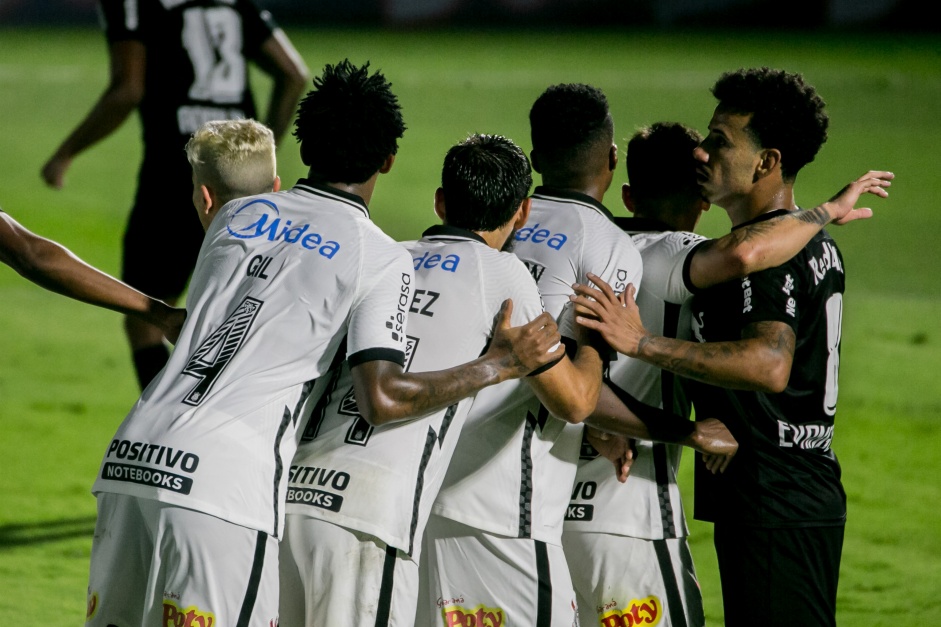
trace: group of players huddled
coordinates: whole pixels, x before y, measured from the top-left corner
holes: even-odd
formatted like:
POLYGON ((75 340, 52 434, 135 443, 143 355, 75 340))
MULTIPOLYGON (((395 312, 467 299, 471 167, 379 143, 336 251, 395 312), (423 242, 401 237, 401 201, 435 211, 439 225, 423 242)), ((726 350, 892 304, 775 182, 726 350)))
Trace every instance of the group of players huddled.
POLYGON ((185 314, 124 286, 0 215, 0 258, 49 288, 141 317, 176 341, 174 349, 108 444, 94 487, 99 506, 88 586, 88 625, 261 626, 569 626, 704 625, 705 619, 676 478, 683 445, 696 449, 696 516, 714 523, 726 625, 833 625, 846 508, 839 466, 830 446, 836 409, 844 267, 838 248, 822 227, 868 217, 871 210, 854 208, 864 193, 885 197, 892 173, 872 170, 817 207, 801 211, 794 198, 795 178, 828 137, 824 102, 799 74, 763 67, 727 72, 711 89, 718 102, 706 137, 680 123, 660 122, 638 130, 628 141, 622 201, 633 217, 617 218, 602 204, 620 160, 606 96, 590 84, 552 84, 531 105, 531 153, 499 134, 474 133, 447 150, 433 204, 439 220, 414 241, 396 243, 371 221, 369 205, 377 180, 391 172, 406 125, 397 99, 383 73, 344 60, 324 67, 297 109, 294 130, 309 175, 283 191, 276 173, 275 133, 250 118, 200 123, 186 145, 196 209, 205 233, 188 290, 185 314), (727 210, 733 229, 714 241, 691 232, 710 203, 727 210), (32 241, 45 243, 60 269, 27 262, 32 241))

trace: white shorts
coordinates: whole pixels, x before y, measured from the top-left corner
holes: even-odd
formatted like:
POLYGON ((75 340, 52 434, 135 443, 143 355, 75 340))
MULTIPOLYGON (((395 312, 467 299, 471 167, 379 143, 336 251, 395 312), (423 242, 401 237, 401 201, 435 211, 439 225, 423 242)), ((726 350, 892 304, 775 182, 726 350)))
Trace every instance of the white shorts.
POLYGON ((582 627, 598 626, 611 627, 653 624, 664 627, 700 627, 705 624, 701 592, 686 539, 649 540, 610 534, 565 532, 563 536, 563 546, 567 556, 578 603, 582 627))
POLYGON ((520 625, 536 627, 572 627, 578 625, 574 594, 562 547, 530 539, 512 538, 490 534, 433 514, 426 529, 422 557, 420 590, 416 625, 426 627, 433 625, 451 627, 500 627, 520 625))
POLYGON ((405 554, 370 535, 302 515, 286 514, 285 532, 280 549, 281 592, 280 615, 282 627, 413 627, 418 588, 418 565, 405 554))
POLYGON ((117 494, 100 493, 97 498, 98 512, 90 564, 87 626, 137 627, 141 625, 185 625, 192 627, 240 626, 270 627, 278 622, 278 541, 265 533, 230 523, 216 517, 152 500, 117 494))

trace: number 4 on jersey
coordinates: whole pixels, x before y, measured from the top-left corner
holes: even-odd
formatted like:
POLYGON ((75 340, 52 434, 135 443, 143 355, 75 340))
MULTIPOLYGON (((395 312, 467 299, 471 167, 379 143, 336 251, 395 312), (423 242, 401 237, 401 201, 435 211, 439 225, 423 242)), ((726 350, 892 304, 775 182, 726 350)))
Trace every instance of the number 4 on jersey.
POLYGON ((196 406, 200 404, 222 372, 242 345, 263 303, 247 296, 238 307, 220 327, 199 346, 181 373, 200 380, 182 401, 186 404, 196 406))

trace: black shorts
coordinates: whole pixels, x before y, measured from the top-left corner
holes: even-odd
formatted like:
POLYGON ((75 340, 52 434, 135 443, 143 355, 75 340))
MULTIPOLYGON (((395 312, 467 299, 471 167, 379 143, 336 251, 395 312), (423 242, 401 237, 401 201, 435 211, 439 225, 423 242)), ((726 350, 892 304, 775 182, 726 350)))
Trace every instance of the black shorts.
POLYGON ((715 523, 714 542, 718 558, 726 626, 800 627, 835 626, 837 587, 845 526, 812 527, 779 529, 753 528, 726 523, 715 523))
POLYGON ((183 294, 195 264, 204 236, 204 232, 192 203, 192 187, 191 172, 185 156, 172 158, 149 157, 144 160, 141 169, 135 203, 131 211, 123 239, 122 280, 144 293, 159 299, 176 298, 183 294))

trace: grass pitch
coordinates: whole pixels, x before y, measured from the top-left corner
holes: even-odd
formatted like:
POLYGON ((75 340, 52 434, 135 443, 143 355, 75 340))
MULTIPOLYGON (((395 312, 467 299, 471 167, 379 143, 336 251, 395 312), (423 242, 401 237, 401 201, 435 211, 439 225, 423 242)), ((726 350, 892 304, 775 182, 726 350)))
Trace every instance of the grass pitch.
MULTIPOLYGON (((841 625, 941 625, 941 535, 934 506, 941 497, 941 381, 941 253, 938 245, 941 229, 935 206, 941 193, 937 148, 941 143, 941 40, 936 36, 835 33, 679 33, 579 31, 415 32, 301 30, 286 28, 313 72, 345 57, 384 70, 401 99, 408 128, 392 172, 381 179, 371 206, 376 222, 397 239, 415 238, 433 221, 432 200, 445 150, 470 132, 501 133, 529 149, 528 107, 548 84, 586 81, 603 89, 610 100, 621 148, 636 127, 660 120, 682 121, 704 130, 715 104, 708 90, 721 72, 742 66, 769 65, 803 72, 830 105, 831 139, 799 177, 798 201, 806 206, 820 202, 867 169, 892 169, 897 175, 889 200, 873 200, 876 217, 868 223, 830 229, 845 255, 847 270, 840 407, 833 446, 843 465, 849 510, 837 616, 841 625)), ((82 621, 95 504, 89 490, 107 441, 138 395, 118 316, 42 291, 3 266, 0 277, 0 621, 12 624, 74 625, 82 621)), ((135 185, 140 150, 136 118, 74 162, 64 191, 46 190, 37 174, 42 164, 93 103, 107 82, 107 53, 99 32, 82 30, 7 30, 0 32, 0 205, 30 229, 58 241, 111 274, 119 270, 119 243, 135 185)), ((708 624, 722 625, 722 608, 710 526, 691 521, 691 542, 702 585, 708 624)), ((290 140, 279 149, 279 171, 286 186, 305 173, 290 140)), ((725 213, 713 207, 699 229, 712 237, 728 231, 725 213)), ((688 506, 692 499, 691 464, 684 464, 683 479, 688 506)), ((606 204, 617 214, 624 214, 614 187, 606 204)), ((256 92, 264 103, 265 79, 256 74, 256 92)), ((622 162, 614 186, 626 181, 622 162)))

